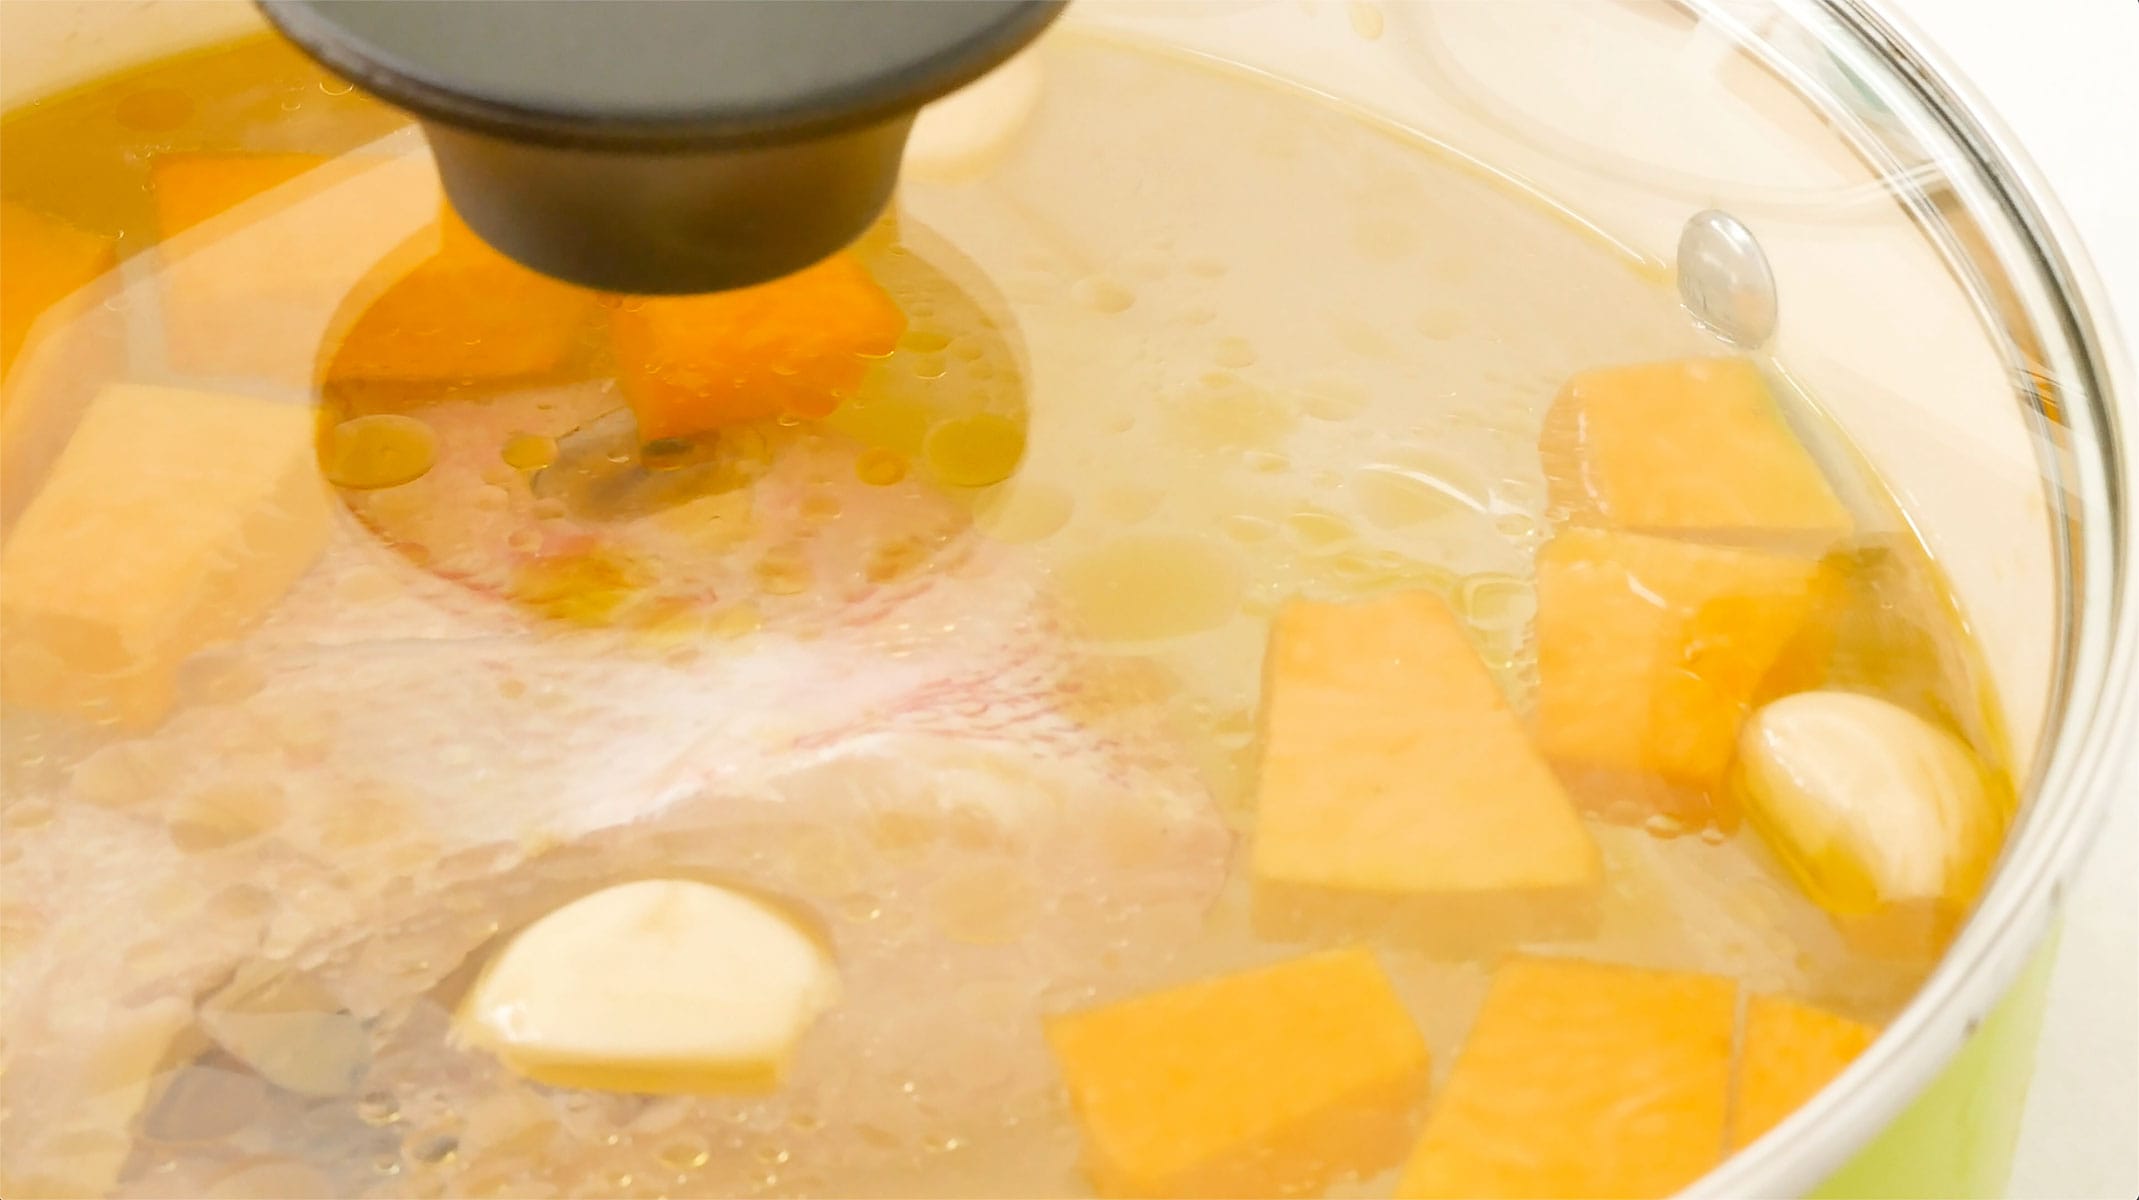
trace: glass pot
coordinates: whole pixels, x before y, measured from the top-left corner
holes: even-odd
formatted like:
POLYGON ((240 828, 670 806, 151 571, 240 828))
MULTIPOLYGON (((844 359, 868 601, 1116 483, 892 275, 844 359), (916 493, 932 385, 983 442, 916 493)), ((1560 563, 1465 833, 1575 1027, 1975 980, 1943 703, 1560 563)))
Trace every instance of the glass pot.
MULTIPOLYGON (((2139 540, 2131 494, 2139 450, 2138 396, 2079 246, 2020 152, 1952 73, 1864 0, 1388 0, 1079 0, 1064 24, 1102 27, 1246 66, 1333 96, 1433 140, 1536 195, 1664 271, 1690 215, 1712 208, 1734 215, 1764 248, 1779 296, 1778 358, 1873 463, 1946 571, 1993 674, 2026 799, 1986 895, 1918 996, 1875 1045, 1820 1097, 1692 1188, 1693 1195, 1991 1195, 2001 1192, 2025 1089, 2060 897, 2112 797, 2131 782, 2130 734, 2139 720, 2139 592, 2130 579, 2139 540)), ((239 0, 108 2, 7 4, 0 74, 8 107, 159 54, 258 30, 259 17, 239 0)))

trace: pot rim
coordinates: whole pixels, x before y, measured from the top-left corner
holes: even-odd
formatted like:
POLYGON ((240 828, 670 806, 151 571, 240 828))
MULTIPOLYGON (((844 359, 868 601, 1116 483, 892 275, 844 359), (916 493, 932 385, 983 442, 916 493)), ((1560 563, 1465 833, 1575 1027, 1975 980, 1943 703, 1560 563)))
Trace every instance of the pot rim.
POLYGON ((2042 750, 2021 815, 1989 887, 1961 931, 1904 1010, 1873 1045, 1817 1096, 1747 1149, 1730 1156, 1681 1195, 1716 1198, 1807 1194, 1902 1113, 1965 1044, 2033 957, 2130 768, 2130 737, 2139 724, 2139 593, 2131 578, 2139 544, 2131 487, 2139 462, 2139 423, 2118 410, 2139 393, 2105 290, 2043 177, 1983 99, 1915 27, 1870 0, 1774 0, 1777 9, 1806 28, 1835 28, 1861 59, 1877 63, 1927 111, 1993 197, 1995 218, 2022 242, 2023 257, 1999 266, 2033 284, 2048 304, 2027 303, 2027 313, 2043 343, 2069 366, 2069 377, 2049 379, 2065 417, 2070 462, 2063 470, 2053 464, 2059 448, 2039 438, 2060 569, 2062 638, 2042 750), (2062 497, 2059 485, 2077 492, 2076 502, 2062 497))
MULTIPOLYGON (((2108 814, 2119 787, 2139 766, 2139 632, 2139 498, 2139 381, 2100 279, 2042 175, 1983 98, 1913 24, 1876 0, 1768 0, 1775 10, 1803 26, 1835 28, 1860 60, 1873 62, 1930 113, 1963 156, 1960 168, 1980 174, 1995 195, 1995 217, 2023 243, 2025 255, 2000 265, 2030 276, 2050 305, 2029 309, 2042 335, 2075 369, 2056 383, 2069 414, 2081 512, 2069 526, 2075 546, 2063 552, 2063 661, 2028 802, 1978 908, 1911 1000, 1876 1043, 1824 1090, 1753 1145, 1731 1156, 1680 1194, 1685 1198, 1805 1195, 1888 1125, 1930 1084, 2012 985, 2050 930, 2071 879, 2108 814), (2071 594, 2074 553, 2090 568, 2082 593, 2071 594)), ((9 102, 64 90, 79 81, 62 79, 9 102)), ((186 35, 180 45, 209 44, 228 30, 204 39, 186 35)), ((161 45, 133 61, 173 51, 161 45)), ((1714 0, 1679 0, 1703 8, 1714 0)))

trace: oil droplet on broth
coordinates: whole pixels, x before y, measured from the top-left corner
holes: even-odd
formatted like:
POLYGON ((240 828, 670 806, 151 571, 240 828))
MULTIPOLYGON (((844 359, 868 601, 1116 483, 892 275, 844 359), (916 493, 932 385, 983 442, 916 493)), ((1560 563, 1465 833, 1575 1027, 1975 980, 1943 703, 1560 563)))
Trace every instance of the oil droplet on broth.
POLYGON ((1528 515, 1520 512, 1510 512, 1497 517, 1493 523, 1495 530, 1505 537, 1518 542, 1527 541, 1536 537, 1540 532, 1537 521, 1528 515))
POLYGON ((760 590, 769 595, 780 596, 798 595, 809 590, 813 577, 809 564, 796 554, 776 552, 768 555, 758 563, 755 572, 760 590))
POLYGON ((1245 513, 1234 513, 1219 519, 1219 529, 1230 539, 1245 545, 1251 545, 1266 542, 1277 535, 1278 527, 1273 521, 1245 513))
POLYGON ((1105 518, 1120 525, 1130 525, 1146 520, 1156 514, 1166 498, 1165 492, 1157 488, 1140 486, 1124 486, 1107 491, 1098 498, 1097 508, 1105 518))
POLYGON ((1387 359, 1395 357, 1397 347, 1379 329, 1362 321, 1344 319, 1332 322, 1332 330, 1345 350, 1361 358, 1387 359))
POLYGON ((1122 537, 1064 565, 1057 574, 1062 596, 1084 633, 1098 641, 1129 641, 1167 638, 1210 630, 1231 619, 1240 607, 1246 576, 1234 552, 1201 538, 1174 533, 1122 537))
POLYGON ((436 438, 428 425, 415 418, 400 414, 373 414, 342 421, 329 431, 322 452, 322 471, 335 485, 356 490, 374 490, 398 486, 420 478, 432 468, 436 453, 436 438))
POLYGON ((1353 0, 1348 6, 1348 18, 1353 31, 1361 38, 1371 41, 1380 39, 1383 34, 1385 25, 1384 17, 1380 9, 1365 0, 1353 0))
POLYGON ((1105 277, 1093 276, 1081 279, 1071 286, 1071 295, 1076 302, 1096 312, 1113 314, 1125 311, 1135 303, 1135 293, 1123 285, 1105 277))
POLYGON ((501 449, 502 460, 516 470, 527 471, 539 470, 552 464, 557 457, 558 447, 556 439, 534 434, 521 433, 510 436, 501 449))
POLYGON ((884 583, 905 577, 922 568, 933 555, 933 542, 929 539, 912 536, 902 536, 886 540, 872 549, 864 565, 864 577, 873 583, 884 583))
POLYGON ((1330 548, 1345 544, 1357 535, 1353 526, 1341 516, 1319 509, 1302 509, 1283 518, 1282 526, 1288 538, 1298 545, 1309 548, 1330 548))
POLYGON ((425 1166, 440 1166, 451 1162, 458 1156, 459 1142, 455 1134, 434 1130, 427 1130, 414 1132, 404 1140, 403 1147, 404 1156, 414 1163, 425 1166))
POLYGON ((1371 587, 1412 582, 1416 577, 1415 563, 1389 550, 1345 550, 1330 556, 1325 561, 1326 568, 1337 578, 1360 587, 1371 587))
POLYGON ((122 743, 106 747, 81 761, 71 773, 70 782, 74 794, 89 803, 118 808, 138 803, 154 793, 159 775, 155 764, 143 750, 131 745, 122 743))
POLYGON ((271 830, 282 821, 287 805, 282 787, 270 780, 246 782, 220 782, 211 784, 179 801, 169 815, 171 840, 187 853, 205 852, 240 842, 271 830))
POLYGON ((904 479, 908 469, 906 457, 893 450, 875 447, 863 451, 856 459, 855 472, 858 479, 868 485, 881 487, 894 485, 904 479))
POLYGON ((1043 541, 1062 530, 1068 523, 1074 511, 1074 501, 1067 490, 1047 484, 1019 481, 986 493, 975 503, 974 526, 984 535, 997 541, 1014 544, 1027 544, 1043 541))
POLYGON ((923 454, 932 474, 945 485, 963 487, 982 487, 1002 482, 1014 472, 1025 450, 1025 432, 1015 421, 995 413, 981 413, 940 422, 931 428, 923 441, 923 454))
POLYGON ((1303 414, 1315 420, 1331 422, 1347 421, 1361 414, 1368 407, 1368 397, 1363 390, 1353 386, 1329 384, 1303 389, 1298 395, 1299 408, 1303 414))
POLYGON ((683 1135, 663 1146, 658 1153, 659 1160, 664 1167, 677 1172, 687 1172, 704 1166, 710 1159, 710 1144, 704 1139, 695 1135, 683 1135))
POLYGON ((1195 386, 1172 400, 1168 409, 1178 430, 1191 444, 1206 448, 1268 448, 1281 443, 1297 424, 1299 414, 1288 401, 1254 386, 1229 372, 1221 371, 1205 374, 1195 386))
POLYGON ((1372 525, 1387 529, 1398 529, 1431 521, 1457 512, 1479 512, 1479 503, 1450 483, 1425 471, 1387 465, 1377 465, 1359 469, 1352 474, 1347 487, 1360 514, 1372 525))
POLYGON ((400 1120, 400 1102, 388 1091, 368 1091, 357 1098, 357 1120, 378 1129, 400 1120))
POLYGON ((716 637, 731 639, 743 637, 758 630, 762 624, 762 617, 754 605, 738 604, 723 609, 715 613, 708 623, 708 631, 716 637))

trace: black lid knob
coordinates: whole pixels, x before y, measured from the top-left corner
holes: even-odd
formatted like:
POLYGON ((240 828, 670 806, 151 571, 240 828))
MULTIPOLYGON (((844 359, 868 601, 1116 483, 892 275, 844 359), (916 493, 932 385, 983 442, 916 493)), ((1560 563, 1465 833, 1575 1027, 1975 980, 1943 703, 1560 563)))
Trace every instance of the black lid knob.
POLYGON ((1030 41, 1059 14, 1065 0, 258 0, 270 22, 324 65, 423 121, 449 198, 466 222, 500 250, 538 270, 586 286, 636 293, 687 293, 745 286, 789 273, 840 249, 874 221, 891 194, 910 125, 918 107, 982 75, 1030 41))

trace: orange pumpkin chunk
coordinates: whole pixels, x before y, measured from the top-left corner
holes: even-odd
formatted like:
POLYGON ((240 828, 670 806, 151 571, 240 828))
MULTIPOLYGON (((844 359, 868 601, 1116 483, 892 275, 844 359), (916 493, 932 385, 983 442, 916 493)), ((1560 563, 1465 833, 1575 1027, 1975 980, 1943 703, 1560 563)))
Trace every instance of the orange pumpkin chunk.
POLYGON ((1748 1003, 1738 1100, 1729 1141, 1733 1149, 1750 1144, 1778 1124, 1830 1082, 1878 1037, 1878 1029, 1784 997, 1754 996, 1748 1003))
POLYGON ((1849 535, 1854 523, 1816 463, 1782 419, 1755 366, 1741 359, 1698 358, 1588 371, 1571 378, 1549 409, 1541 444, 1553 505, 1576 523, 1649 532, 1728 536, 1755 533, 1796 535, 1825 544, 1849 535))
MULTIPOLYGON (((594 321, 595 297, 526 269, 491 249, 447 210, 429 256, 371 300, 342 337, 329 370, 334 379, 375 381, 490 380, 542 373, 558 366, 594 321)), ((162 280, 166 303, 163 314, 173 362, 183 369, 221 375, 257 375, 310 384, 320 323, 297 314, 333 310, 375 264, 353 256, 349 246, 368 240, 321 238, 309 222, 298 228, 277 212, 263 212, 264 223, 205 245, 184 245, 162 280), (308 330, 305 346, 291 346, 300 326, 308 330), (300 363, 307 378, 291 378, 300 363)), ((159 234, 166 240, 329 162, 304 154, 172 154, 152 161, 151 178, 159 234)), ((296 200, 310 200, 313 189, 298 189, 296 200)))
POLYGON ((0 376, 6 375, 26 343, 32 326, 54 305, 113 268, 115 259, 113 239, 79 229, 13 201, 0 202, 0 260, 6 267, 0 274, 0 376))
POLYGON ((94 401, 0 555, 8 586, 0 596, 0 653, 7 699, 25 706, 114 716, 134 725, 154 724, 169 709, 180 663, 203 646, 239 631, 266 613, 316 558, 328 537, 329 519, 313 461, 311 413, 303 406, 232 395, 139 385, 112 385, 94 401))
POLYGON ((1598 852, 1567 795, 1534 750, 1515 714, 1446 605, 1432 592, 1410 590, 1351 605, 1293 601, 1274 621, 1266 670, 1263 756, 1253 869, 1264 880, 1366 891, 1424 893, 1549 888, 1593 884, 1601 874, 1598 852))
POLYGON ((623 387, 644 441, 695 434, 732 424, 782 415, 813 419, 827 416, 858 386, 873 359, 889 355, 905 328, 905 316, 853 254, 840 254, 773 283, 703 296, 632 299, 621 304, 612 317, 612 333, 623 387))
POLYGON ((597 314, 595 294, 540 275, 495 251, 449 209, 442 213, 438 251, 392 285, 365 309, 335 352, 329 378, 374 381, 491 380, 538 375, 558 368, 597 314))
POLYGON ((1458 1197, 1475 1200, 1509 1197, 1661 1197, 1688 1185, 1720 1159, 1724 1131, 1736 985, 1719 976, 1651 971, 1577 961, 1516 957, 1497 970, 1480 1014, 1432 1111, 1398 1188, 1400 1197, 1458 1197))
MULTIPOLYGON (((215 229, 201 231, 162 252, 168 257, 158 278, 166 346, 172 365, 183 371, 214 376, 266 378, 297 386, 310 385, 316 322, 305 315, 337 302, 348 240, 309 222, 274 219, 285 211, 278 201, 262 205, 259 217, 273 229, 263 233, 257 225, 217 238, 215 229)), ((168 242, 223 213, 328 164, 326 157, 303 154, 176 153, 156 156, 148 168, 158 238, 168 242)), ((308 197, 309 188, 293 192, 308 197)))
POLYGON ((1572 764, 1660 775, 1675 782, 1708 787, 1718 780, 1731 758, 1736 737, 1755 699, 1806 621, 1820 592, 1820 567, 1815 559, 1701 545, 1626 533, 1573 528, 1554 538, 1538 555, 1538 741, 1546 755, 1572 764))
POLYGON ((1373 1173, 1396 1162, 1408 1136, 1408 1118, 1427 1081, 1428 1050, 1371 952, 1353 947, 1182 986, 1048 1021, 1047 1032, 1084 1137, 1086 1167, 1099 1190, 1115 1196, 1238 1196, 1312 1193, 1340 1176, 1373 1173))
POLYGON ((272 154, 200 154, 161 154, 150 163, 150 180, 158 236, 166 240, 259 194, 264 193, 328 162, 324 156, 296 153, 272 154))

